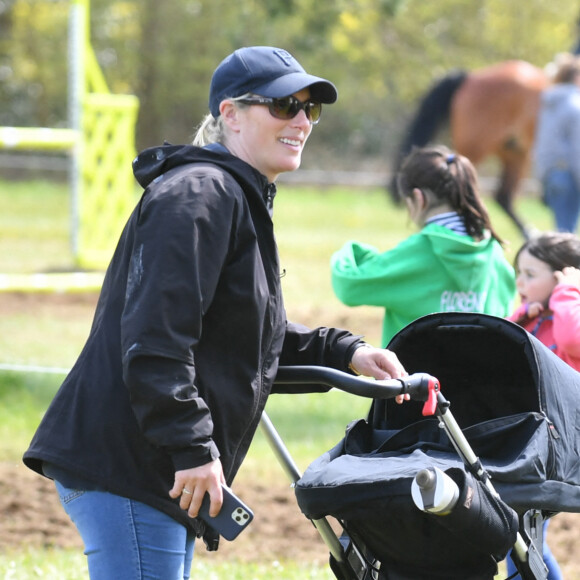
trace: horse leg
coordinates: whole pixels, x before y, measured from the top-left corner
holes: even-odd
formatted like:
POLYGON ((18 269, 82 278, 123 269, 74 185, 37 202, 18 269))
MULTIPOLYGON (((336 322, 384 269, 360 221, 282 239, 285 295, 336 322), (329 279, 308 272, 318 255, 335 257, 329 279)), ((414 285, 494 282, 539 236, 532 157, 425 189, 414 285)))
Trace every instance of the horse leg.
POLYGON ((519 159, 517 163, 510 163, 504 162, 502 173, 498 187, 495 192, 494 197, 496 201, 506 214, 512 221, 521 233, 525 240, 529 239, 532 233, 532 228, 525 224, 515 212, 513 203, 521 177, 523 170, 524 162, 519 159))

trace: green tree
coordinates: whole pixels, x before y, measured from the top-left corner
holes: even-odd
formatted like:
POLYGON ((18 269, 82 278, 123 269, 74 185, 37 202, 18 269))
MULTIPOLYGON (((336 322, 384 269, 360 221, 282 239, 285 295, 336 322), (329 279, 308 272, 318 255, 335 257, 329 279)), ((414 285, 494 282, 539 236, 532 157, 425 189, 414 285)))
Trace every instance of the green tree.
POLYGON ((7 4, 0 2, 0 124, 5 125, 58 127, 67 125, 67 58, 66 35, 61 33, 67 29, 68 1, 45 2, 13 0, 7 4), (60 31, 60 38, 53 33, 60 31))
MULTIPOLYGON (((442 0, 433 3, 422 0, 248 0, 242 3, 219 0, 91 0, 91 39, 111 91, 136 94, 141 101, 136 144, 141 148, 165 141, 189 142, 197 124, 207 112, 207 94, 212 71, 221 59, 240 46, 262 44, 282 46, 292 52, 308 70, 333 80, 339 89, 339 102, 323 112, 324 120, 314 131, 303 166, 359 167, 363 164, 380 164, 393 152, 418 102, 434 81, 455 67, 470 70, 503 60, 521 58, 543 67, 558 53, 575 47, 580 6, 567 0, 471 0, 442 0)), ((5 125, 62 126, 67 122, 67 72, 68 0, 5 0, 0 3, 0 123, 5 125)))

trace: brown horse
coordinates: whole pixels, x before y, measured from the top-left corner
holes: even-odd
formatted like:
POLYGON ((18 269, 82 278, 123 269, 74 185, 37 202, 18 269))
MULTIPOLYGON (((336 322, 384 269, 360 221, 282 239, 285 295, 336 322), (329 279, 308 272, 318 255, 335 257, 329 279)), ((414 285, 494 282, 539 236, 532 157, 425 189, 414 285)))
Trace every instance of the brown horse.
MULTIPOLYGON (((543 70, 523 61, 511 60, 467 73, 463 71, 450 73, 434 85, 424 98, 401 146, 395 170, 413 146, 424 146, 430 142, 444 122, 449 122, 452 147, 459 153, 467 157, 476 165, 489 156, 496 156, 500 161, 502 169, 498 187, 493 195, 495 199, 523 234, 527 238, 526 226, 514 212, 513 198, 520 180, 528 170, 540 100, 540 93, 548 84, 548 78, 543 70)), ((397 197, 394 181, 389 189, 397 197)))

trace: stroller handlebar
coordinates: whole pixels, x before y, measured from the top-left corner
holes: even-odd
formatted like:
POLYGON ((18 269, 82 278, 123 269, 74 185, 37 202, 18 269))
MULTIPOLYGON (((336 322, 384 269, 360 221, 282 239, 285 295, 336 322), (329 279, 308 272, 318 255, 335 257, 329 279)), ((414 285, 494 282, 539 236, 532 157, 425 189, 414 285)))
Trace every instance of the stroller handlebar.
POLYGON ((361 376, 356 376, 331 368, 319 366, 280 366, 275 381, 280 384, 321 384, 363 397, 379 399, 391 399, 400 395, 409 394, 412 400, 425 401, 426 405, 423 410, 423 415, 433 415, 435 411, 439 389, 439 381, 434 377, 425 373, 415 373, 404 378, 379 380, 361 376))

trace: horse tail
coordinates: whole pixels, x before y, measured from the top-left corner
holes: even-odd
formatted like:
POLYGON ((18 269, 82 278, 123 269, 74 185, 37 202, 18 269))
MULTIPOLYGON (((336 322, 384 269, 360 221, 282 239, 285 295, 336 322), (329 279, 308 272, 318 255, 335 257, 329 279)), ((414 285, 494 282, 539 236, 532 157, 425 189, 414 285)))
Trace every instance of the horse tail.
POLYGON ((388 188, 395 201, 399 201, 396 185, 396 174, 404 158, 411 150, 415 146, 421 147, 426 145, 449 119, 451 103, 453 96, 466 79, 469 73, 463 70, 454 70, 435 83, 423 99, 411 123, 405 132, 405 137, 400 146, 397 154, 390 183, 388 188))

